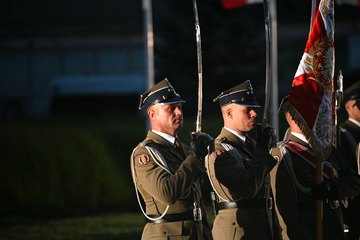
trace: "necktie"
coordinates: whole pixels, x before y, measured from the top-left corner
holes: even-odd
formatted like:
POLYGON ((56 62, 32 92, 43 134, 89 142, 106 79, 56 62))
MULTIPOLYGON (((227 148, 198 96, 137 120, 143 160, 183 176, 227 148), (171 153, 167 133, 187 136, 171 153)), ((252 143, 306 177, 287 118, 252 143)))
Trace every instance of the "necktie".
POLYGON ((175 143, 176 149, 184 155, 184 154, 181 143, 180 144, 180 140, 176 137, 175 139, 175 143))
POLYGON ((254 151, 254 147, 250 140, 248 136, 247 136, 245 140, 245 144, 247 148, 251 151, 254 151))

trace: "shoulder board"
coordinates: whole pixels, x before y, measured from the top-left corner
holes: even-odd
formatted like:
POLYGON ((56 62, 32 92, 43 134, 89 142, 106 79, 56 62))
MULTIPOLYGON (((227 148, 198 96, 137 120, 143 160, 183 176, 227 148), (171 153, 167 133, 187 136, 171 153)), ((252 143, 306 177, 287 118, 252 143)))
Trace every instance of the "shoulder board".
POLYGON ((138 145, 144 147, 152 143, 154 141, 150 140, 146 140, 142 142, 138 145))
POLYGON ((285 145, 288 141, 289 143, 289 140, 282 140, 284 141, 280 141, 276 144, 278 148, 279 146, 279 148, 283 146, 284 146, 284 143, 285 145))
POLYGON ((215 139, 215 143, 216 143, 220 144, 226 140, 226 138, 224 137, 220 138, 215 139))

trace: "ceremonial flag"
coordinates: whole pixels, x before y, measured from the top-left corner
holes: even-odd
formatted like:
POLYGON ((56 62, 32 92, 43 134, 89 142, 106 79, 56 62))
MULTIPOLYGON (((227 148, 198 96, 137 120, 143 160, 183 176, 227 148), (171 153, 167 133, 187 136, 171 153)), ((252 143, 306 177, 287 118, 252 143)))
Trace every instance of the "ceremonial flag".
POLYGON ((360 7, 360 0, 336 0, 336 4, 339 5, 352 5, 360 7))
POLYGON ((292 84, 289 97, 289 110, 311 145, 318 155, 324 160, 332 148, 334 104, 332 95, 333 91, 334 63, 334 0, 321 0, 309 33, 304 53, 301 60, 294 78, 292 84))
POLYGON ((223 8, 228 10, 231 9, 237 8, 247 4, 252 4, 261 3, 264 1, 262 0, 220 0, 221 4, 223 7, 223 8))

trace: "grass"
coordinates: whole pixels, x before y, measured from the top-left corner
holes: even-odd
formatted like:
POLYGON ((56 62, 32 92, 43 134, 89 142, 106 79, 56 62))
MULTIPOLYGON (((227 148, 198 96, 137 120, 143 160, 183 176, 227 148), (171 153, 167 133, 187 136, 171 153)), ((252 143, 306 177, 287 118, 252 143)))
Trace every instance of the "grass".
MULTIPOLYGON (((108 214, 104 214, 93 216, 84 216, 47 220, 43 220, 25 217, 0 217, 0 240, 116 240, 133 240, 140 239, 145 222, 145 218, 140 211, 135 213, 108 214)), ((211 206, 206 205, 206 211, 210 226, 214 219, 211 206)))
POLYGON ((41 220, 32 218, 16 217, 4 217, 0 218, 0 239, 3 240, 111 240, 115 239, 128 240, 140 239, 142 230, 145 222, 144 218, 141 213, 123 213, 121 214, 108 214, 93 216, 74 217, 68 218, 48 220, 41 220))

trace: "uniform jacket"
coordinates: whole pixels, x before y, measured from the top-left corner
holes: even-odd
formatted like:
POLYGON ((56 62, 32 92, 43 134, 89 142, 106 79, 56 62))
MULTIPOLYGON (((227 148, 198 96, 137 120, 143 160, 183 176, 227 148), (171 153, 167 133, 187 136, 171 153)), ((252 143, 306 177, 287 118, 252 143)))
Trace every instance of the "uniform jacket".
MULTIPOLYGON (((195 156, 186 145, 181 143, 181 150, 177 149, 174 145, 155 133, 149 131, 146 139, 135 148, 131 157, 131 161, 134 171, 133 177, 136 187, 140 193, 145 203, 146 214, 152 216, 158 216, 164 213, 165 209, 169 206, 166 214, 175 214, 193 212, 194 200, 204 210, 201 200, 201 192, 199 182, 199 178, 205 170, 204 165, 195 156), (167 169, 160 166, 145 146, 156 149, 160 154, 167 165, 167 169)), ((165 237, 165 239, 171 239, 183 236, 181 239, 209 239, 211 234, 204 214, 203 221, 195 222, 190 220, 164 223, 147 223, 144 229, 142 239, 148 239, 154 237, 165 237), (202 233, 203 236, 197 236, 202 233)))
POLYGON ((346 155, 346 159, 350 165, 353 170, 359 174, 358 170, 359 168, 358 164, 359 160, 359 154, 355 155, 356 147, 359 147, 360 137, 360 127, 356 125, 356 124, 349 120, 346 120, 342 126, 343 131, 340 131, 340 149, 342 153, 346 155), (344 132, 346 132, 351 135, 348 135, 344 132))
POLYGON ((360 222, 360 194, 359 196, 360 188, 360 171, 360 158, 359 148, 360 134, 360 127, 351 121, 347 119, 342 126, 340 133, 340 150, 343 157, 345 161, 349 166, 352 172, 356 175, 357 187, 355 185, 355 191, 352 192, 352 195, 349 199, 349 204, 348 208, 344 209, 345 222, 349 225, 351 238, 348 239, 358 239, 360 236, 360 228, 359 230, 360 222))
MULTIPOLYGON (((244 142, 232 133, 223 128, 220 134, 215 141, 215 150, 209 156, 209 165, 208 172, 210 180, 214 189, 220 196, 220 202, 230 200, 234 202, 239 201, 247 201, 250 203, 260 203, 260 205, 255 207, 240 207, 233 209, 228 209, 220 210, 217 215, 214 222, 212 231, 214 239, 224 240, 229 239, 239 239, 262 240, 271 239, 265 207, 265 189, 264 182, 268 174, 277 161, 265 150, 256 149, 254 141, 249 138, 249 144, 244 142), (228 144, 237 150, 240 155, 236 156, 231 155, 224 147, 223 143, 228 144)), ((276 219, 274 219, 274 236, 278 235, 279 230, 276 219)))
MULTIPOLYGON (((308 240, 315 239, 316 234, 315 223, 315 201, 311 189, 314 184, 315 172, 315 168, 293 152, 287 151, 289 158, 285 158, 278 148, 272 149, 272 154, 280 159, 280 163, 271 173, 271 180, 276 201, 277 208, 281 216, 279 217, 284 231, 284 239, 299 240, 308 240), (294 178, 291 177, 291 168, 295 174, 293 175, 301 186, 294 184, 294 178)), ((341 208, 331 209, 330 204, 323 200, 324 211, 323 209, 323 239, 330 240, 334 239, 339 240, 343 239, 343 232, 341 218, 341 208)), ((306 146, 311 150, 310 146, 291 134, 287 134, 285 141, 291 141, 299 143, 306 146)))

